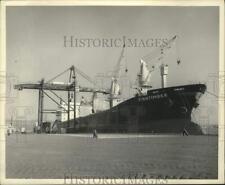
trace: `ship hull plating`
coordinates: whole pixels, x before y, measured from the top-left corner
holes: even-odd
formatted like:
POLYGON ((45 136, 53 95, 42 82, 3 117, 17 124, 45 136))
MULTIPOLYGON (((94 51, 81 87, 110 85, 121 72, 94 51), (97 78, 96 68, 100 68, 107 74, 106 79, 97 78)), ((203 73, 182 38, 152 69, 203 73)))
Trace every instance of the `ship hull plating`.
POLYGON ((95 128, 100 133, 181 133, 185 130, 191 134, 203 134, 201 127, 197 124, 191 121, 191 116, 192 110, 198 106, 199 99, 206 89, 205 84, 196 84, 192 85, 180 86, 150 90, 149 90, 146 95, 138 95, 119 104, 111 109, 96 113, 83 117, 77 118, 75 124, 73 120, 64 123, 67 133, 88 132, 92 132, 95 128))

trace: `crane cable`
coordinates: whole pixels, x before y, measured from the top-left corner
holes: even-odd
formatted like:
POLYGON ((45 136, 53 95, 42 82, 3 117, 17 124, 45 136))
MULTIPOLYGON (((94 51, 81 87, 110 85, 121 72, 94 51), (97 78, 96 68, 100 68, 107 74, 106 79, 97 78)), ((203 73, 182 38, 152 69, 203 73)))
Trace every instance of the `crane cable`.
POLYGON ((212 96, 217 97, 215 98, 219 98, 219 96, 213 93, 206 90, 206 92, 212 96))
POLYGON ((48 83, 54 80, 60 76, 67 72, 71 69, 71 67, 62 72, 57 75, 46 82, 47 83, 48 83))
POLYGON ((175 43, 175 50, 177 51, 175 51, 177 55, 177 64, 179 65, 181 62, 179 48, 179 38, 177 34, 177 39, 175 43))
POLYGON ((76 67, 74 66, 75 71, 81 75, 81 76, 94 85, 97 85, 96 82, 95 82, 86 74, 80 70, 76 67))

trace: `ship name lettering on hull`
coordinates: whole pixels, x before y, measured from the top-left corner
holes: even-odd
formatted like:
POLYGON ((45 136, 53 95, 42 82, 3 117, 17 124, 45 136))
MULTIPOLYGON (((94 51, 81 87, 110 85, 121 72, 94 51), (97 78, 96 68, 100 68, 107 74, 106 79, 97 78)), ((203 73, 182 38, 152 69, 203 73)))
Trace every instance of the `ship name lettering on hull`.
POLYGON ((159 99, 168 97, 167 96, 167 94, 165 93, 161 93, 163 94, 152 95, 140 97, 138 99, 139 102, 141 102, 145 101, 159 99))

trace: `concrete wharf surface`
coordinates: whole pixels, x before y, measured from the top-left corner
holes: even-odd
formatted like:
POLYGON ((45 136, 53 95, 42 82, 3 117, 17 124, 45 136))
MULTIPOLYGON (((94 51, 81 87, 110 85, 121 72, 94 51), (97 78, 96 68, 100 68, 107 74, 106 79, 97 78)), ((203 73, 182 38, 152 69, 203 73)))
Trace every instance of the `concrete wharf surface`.
POLYGON ((193 136, 171 135, 123 134, 99 134, 99 139, 93 139, 91 134, 13 134, 6 137, 6 178, 49 179, 63 179, 66 175, 75 178, 157 178, 180 179, 213 179, 217 178, 218 166, 218 136, 193 136))

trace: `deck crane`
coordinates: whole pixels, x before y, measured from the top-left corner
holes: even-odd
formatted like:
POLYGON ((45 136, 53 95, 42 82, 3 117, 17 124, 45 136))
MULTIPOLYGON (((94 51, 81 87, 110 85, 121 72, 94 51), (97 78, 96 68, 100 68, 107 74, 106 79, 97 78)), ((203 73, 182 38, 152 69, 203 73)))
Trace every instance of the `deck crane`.
MULTIPOLYGON (((124 44, 121 52, 115 67, 113 71, 112 80, 111 80, 110 97, 110 107, 113 107, 114 105, 114 100, 118 98, 118 94, 119 96, 121 92, 120 93, 119 81, 118 83, 119 79, 120 73, 121 63, 121 62, 124 56, 125 44, 124 44)), ((127 68, 126 71, 127 73, 127 68)))
MULTIPOLYGON (((167 85, 168 66, 168 64, 163 63, 163 59, 167 50, 171 49, 172 45, 178 38, 178 36, 176 35, 169 40, 169 41, 162 45, 158 48, 149 54, 141 58, 140 63, 141 63, 140 72, 138 76, 139 83, 139 87, 138 89, 139 93, 146 93, 149 88, 151 88, 151 86, 149 84, 151 74, 156 68, 160 67, 161 77, 161 82, 162 88, 166 87, 167 85), (146 61, 152 61, 155 60, 157 61, 151 66, 151 69, 149 69, 147 64, 146 61)), ((178 55, 177 57, 177 64, 179 65, 181 61, 178 55)))
MULTIPOLYGON (((70 73, 70 79, 69 77, 70 81, 69 79, 70 82, 72 77, 72 79, 75 79, 75 72, 82 76, 82 77, 88 81, 95 87, 97 88, 92 89, 91 88, 89 92, 92 92, 93 93, 91 102, 92 108, 92 113, 96 112, 95 111, 94 102, 97 95, 97 93, 108 94, 109 94, 109 91, 108 90, 104 90, 99 88, 97 83, 94 81, 87 75, 76 67, 74 65, 73 68, 71 72, 70 73)), ((73 97, 76 98, 75 94, 74 93, 73 97)))
POLYGON ((76 105, 76 94, 79 92, 92 92, 90 93, 96 92, 94 93, 110 94, 110 92, 106 90, 98 88, 83 87, 78 85, 77 78, 78 73, 80 75, 91 83, 95 85, 95 84, 90 77, 74 66, 71 66, 71 67, 60 73, 46 82, 43 78, 41 81, 37 83, 25 83, 17 84, 13 87, 18 90, 29 89, 37 90, 39 91, 38 110, 38 125, 41 126, 43 121, 43 113, 47 113, 50 111, 45 111, 43 108, 44 95, 45 95, 58 105, 60 106, 62 105, 50 95, 49 92, 50 92, 62 101, 69 107, 63 111, 66 111, 68 116, 68 127, 69 125, 70 115, 70 111, 73 110, 74 112, 74 125, 76 121, 76 106, 72 107, 70 106, 71 96, 71 92, 73 92, 74 99, 74 105, 76 105), (59 82, 54 82, 55 79, 61 76, 69 71, 69 82, 67 83, 62 82, 58 83, 59 82), (60 96, 59 96, 53 91, 63 91, 68 93, 68 98, 67 102, 63 100, 60 96))

